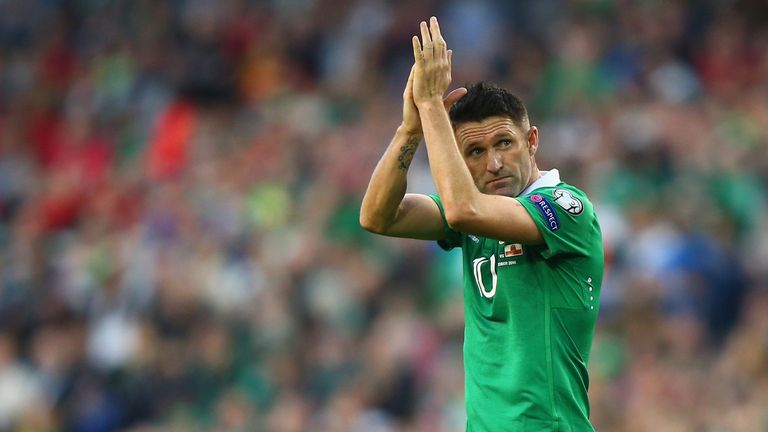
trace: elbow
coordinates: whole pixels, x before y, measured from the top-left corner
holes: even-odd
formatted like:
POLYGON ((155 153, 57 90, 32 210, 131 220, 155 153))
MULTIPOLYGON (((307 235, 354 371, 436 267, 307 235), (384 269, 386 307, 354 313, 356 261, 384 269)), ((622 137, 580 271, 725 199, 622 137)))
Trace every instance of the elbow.
POLYGON ((399 210, 392 212, 387 209, 386 206, 378 205, 367 205, 363 204, 360 209, 359 224, 365 230, 374 234, 387 235, 397 218, 397 213, 399 210))
POLYGON ((477 214, 477 212, 475 208, 469 205, 449 205, 445 207, 445 216, 447 224, 452 230, 460 232, 466 232, 468 227, 471 226, 472 222, 477 214))
POLYGON ((376 213, 373 207, 368 204, 364 198, 363 202, 360 208, 359 215, 359 223, 361 227, 365 230, 373 233, 377 233, 378 226, 377 221, 375 217, 376 213))
POLYGON ((359 219, 360 226, 365 230, 369 232, 377 234, 381 234, 384 232, 385 228, 382 223, 378 222, 372 216, 362 210, 359 219))

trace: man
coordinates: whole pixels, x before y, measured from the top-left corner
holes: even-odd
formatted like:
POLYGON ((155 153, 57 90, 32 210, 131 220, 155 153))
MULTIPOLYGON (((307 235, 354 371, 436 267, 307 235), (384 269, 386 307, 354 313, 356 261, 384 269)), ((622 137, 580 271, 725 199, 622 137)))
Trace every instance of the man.
POLYGON ((451 53, 440 33, 436 18, 420 23, 421 39, 413 37, 414 63, 404 94, 403 121, 373 174, 361 208, 360 224, 369 231, 390 236, 437 240, 443 248, 462 247, 464 264, 465 333, 464 350, 467 431, 593 431, 589 418, 587 365, 597 316, 603 269, 601 233, 592 205, 582 191, 561 181, 557 170, 539 171, 535 157, 539 142, 537 127, 531 126, 523 103, 505 90, 483 83, 452 91, 443 102, 442 97, 450 82, 451 53), (438 195, 405 194, 407 168, 423 135, 438 195))

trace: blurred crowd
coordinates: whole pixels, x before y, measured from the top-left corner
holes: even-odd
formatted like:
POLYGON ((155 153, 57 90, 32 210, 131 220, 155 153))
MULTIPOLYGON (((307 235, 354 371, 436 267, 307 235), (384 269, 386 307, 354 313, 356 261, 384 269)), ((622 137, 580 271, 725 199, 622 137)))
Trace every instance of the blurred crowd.
MULTIPOLYGON (((590 363, 592 418, 598 430, 614 432, 768 432, 768 5, 762 0, 443 0, 261 0, 0 0, 0 431, 308 431, 313 432, 464 431, 462 348, 463 316, 460 252, 444 253, 432 242, 386 239, 363 232, 358 225, 359 204, 370 174, 400 120, 402 91, 412 59, 410 40, 420 21, 436 14, 454 56, 453 86, 486 78, 512 90, 524 99, 541 134, 539 167, 558 168, 565 180, 585 190, 595 204, 604 233, 606 264, 601 313, 590 363)), ((430 193, 435 190, 421 149, 409 173, 409 191, 430 193)))

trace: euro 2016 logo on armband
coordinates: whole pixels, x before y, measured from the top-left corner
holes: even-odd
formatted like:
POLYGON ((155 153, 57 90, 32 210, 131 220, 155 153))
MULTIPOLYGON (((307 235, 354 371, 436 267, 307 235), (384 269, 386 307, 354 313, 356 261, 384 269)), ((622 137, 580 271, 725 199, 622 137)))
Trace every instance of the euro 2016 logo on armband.
POLYGON ((555 196, 554 202, 564 209, 569 213, 573 215, 580 215, 583 211, 584 206, 582 201, 574 196, 570 191, 562 189, 555 189, 553 192, 554 198, 555 196))

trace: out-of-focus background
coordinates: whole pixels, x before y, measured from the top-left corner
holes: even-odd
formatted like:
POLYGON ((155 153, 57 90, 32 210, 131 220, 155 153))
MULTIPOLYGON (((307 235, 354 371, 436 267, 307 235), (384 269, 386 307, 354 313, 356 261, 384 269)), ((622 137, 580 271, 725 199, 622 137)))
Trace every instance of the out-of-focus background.
MULTIPOLYGON (((601 313, 592 353, 590 393, 593 423, 602 431, 767 431, 768 423, 768 6, 764 1, 600 0, 459 1, 309 0, 0 0, 0 431, 464 431, 460 252, 444 253, 430 242, 386 239, 363 232, 358 225, 359 204, 372 169, 400 121, 401 95, 411 62, 410 40, 420 21, 436 14, 454 55, 454 86, 484 78, 506 86, 524 98, 541 133, 540 168, 559 168, 564 179, 586 190, 597 208, 604 233, 606 264, 601 313)), ((422 149, 410 170, 410 191, 435 191, 422 149)))

